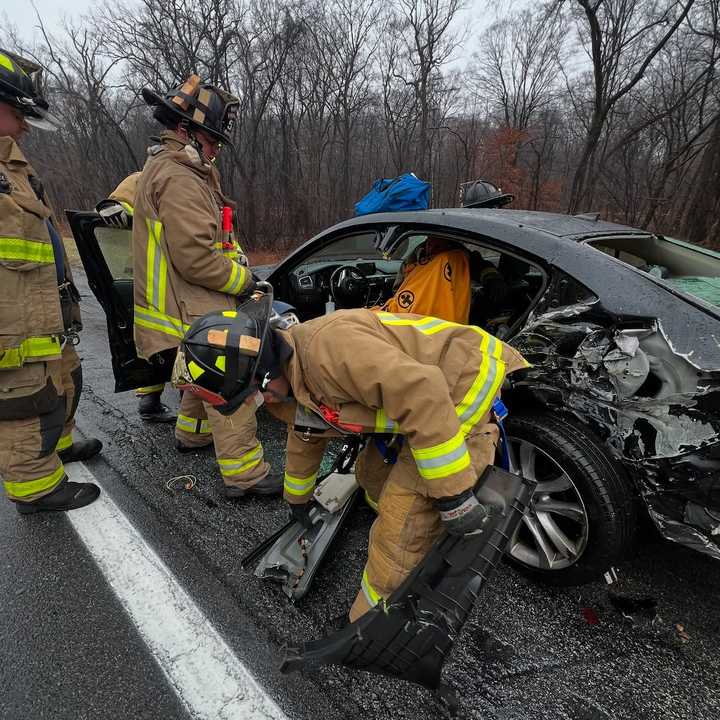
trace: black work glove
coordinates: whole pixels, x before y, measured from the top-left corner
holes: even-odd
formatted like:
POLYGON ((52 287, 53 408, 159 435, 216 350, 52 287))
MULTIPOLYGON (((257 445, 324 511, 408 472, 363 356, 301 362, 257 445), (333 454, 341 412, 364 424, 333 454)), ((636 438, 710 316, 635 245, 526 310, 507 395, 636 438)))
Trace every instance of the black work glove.
POLYGON ((313 527, 313 523, 309 515, 309 503, 302 503, 300 504, 290 504, 291 516, 293 520, 301 524, 304 528, 309 529, 313 527))
POLYGON ((448 533, 459 536, 482 532, 492 513, 492 506, 486 506, 478 501, 472 489, 469 489, 457 495, 435 500, 435 507, 439 512, 443 523, 448 533))

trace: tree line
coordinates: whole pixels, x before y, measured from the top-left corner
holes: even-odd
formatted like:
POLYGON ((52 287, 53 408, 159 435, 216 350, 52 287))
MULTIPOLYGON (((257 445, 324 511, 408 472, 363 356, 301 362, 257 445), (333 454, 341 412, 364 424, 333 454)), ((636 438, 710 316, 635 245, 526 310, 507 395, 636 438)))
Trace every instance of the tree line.
MULTIPOLYGON (((63 125, 58 134, 33 133, 27 149, 57 208, 90 208, 129 173, 142 167, 149 138, 158 131, 139 95, 142 86, 165 90, 194 73, 233 92, 241 100, 232 146, 224 148, 219 163, 226 192, 238 201, 240 231, 247 248, 285 250, 353 212, 353 206, 375 179, 412 171, 433 184, 433 207, 457 206, 459 183, 483 176, 516 195, 514 207, 575 213, 597 211, 604 218, 657 231, 716 248, 720 247, 720 6, 716 0, 559 0, 503 8, 478 36, 460 25, 461 0, 119 0, 106 1, 51 32, 38 16, 39 32, 30 43, 6 23, 0 33, 3 46, 36 57, 46 68, 46 94, 63 125)), ((488 1, 484 13, 502 7, 488 1)))

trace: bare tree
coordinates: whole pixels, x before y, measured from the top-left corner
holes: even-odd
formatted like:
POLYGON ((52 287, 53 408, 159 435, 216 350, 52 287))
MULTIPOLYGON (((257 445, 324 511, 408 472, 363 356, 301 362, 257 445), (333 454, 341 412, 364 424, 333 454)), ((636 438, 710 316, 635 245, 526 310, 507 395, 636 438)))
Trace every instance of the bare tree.
POLYGON ((586 131, 582 152, 574 174, 568 206, 569 212, 576 212, 583 203, 592 202, 595 183, 595 157, 608 117, 614 108, 643 78, 654 59, 685 20, 695 0, 668 0, 661 2, 654 0, 576 0, 580 11, 574 15, 581 42, 592 63, 591 85, 592 91, 587 115, 581 118, 586 131))

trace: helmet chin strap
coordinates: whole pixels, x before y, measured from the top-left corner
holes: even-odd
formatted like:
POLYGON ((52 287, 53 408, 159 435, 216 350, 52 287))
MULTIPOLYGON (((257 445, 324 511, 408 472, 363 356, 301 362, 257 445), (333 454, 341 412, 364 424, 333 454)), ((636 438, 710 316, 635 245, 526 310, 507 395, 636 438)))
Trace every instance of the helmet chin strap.
POLYGON ((187 120, 183 120, 178 124, 178 128, 182 130, 187 137, 190 145, 197 151, 199 156, 205 161, 210 161, 206 157, 202 145, 197 138, 194 132, 191 128, 190 124, 187 120))

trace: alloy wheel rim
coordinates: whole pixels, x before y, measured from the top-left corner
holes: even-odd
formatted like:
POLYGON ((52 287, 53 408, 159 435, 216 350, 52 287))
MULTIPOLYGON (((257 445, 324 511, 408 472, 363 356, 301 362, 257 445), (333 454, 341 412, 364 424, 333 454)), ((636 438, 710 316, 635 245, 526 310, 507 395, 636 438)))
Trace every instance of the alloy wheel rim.
POLYGON ((537 485, 529 508, 512 537, 509 546, 509 555, 515 560, 534 569, 555 571, 567 568, 576 563, 586 548, 588 539, 589 519, 581 495, 570 476, 554 458, 527 440, 509 437, 510 466, 524 477, 537 481, 537 485))

